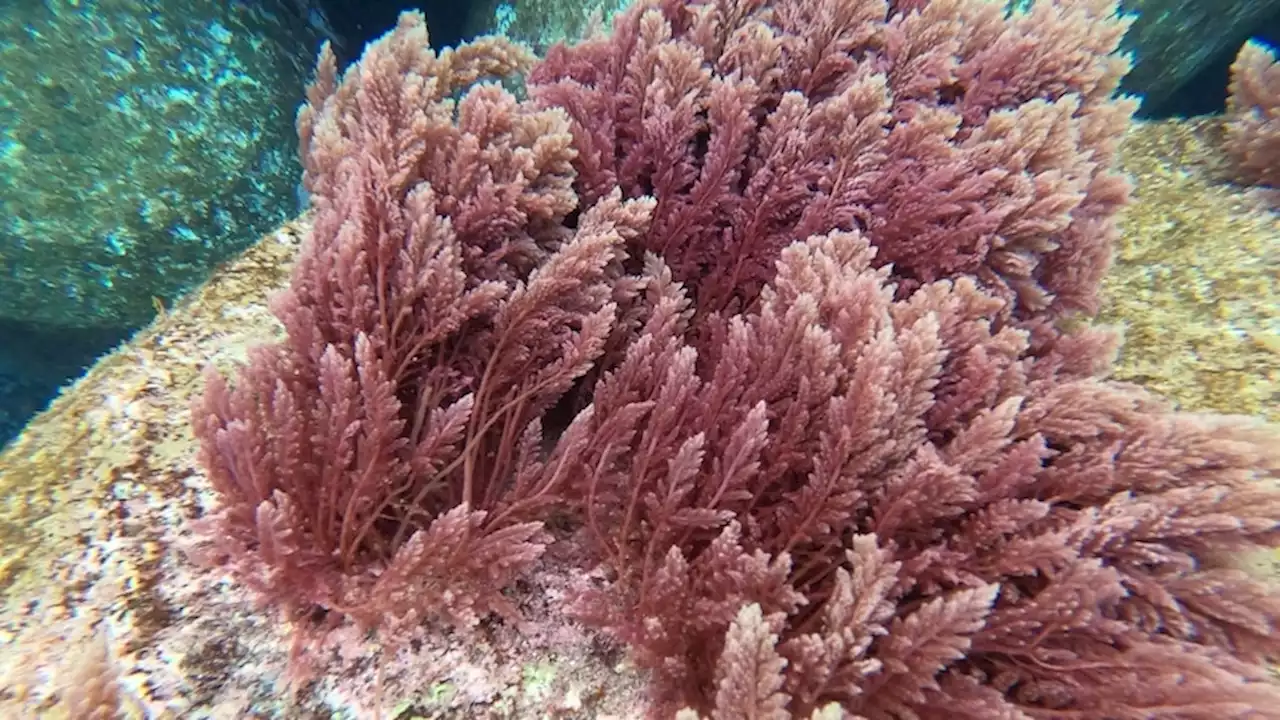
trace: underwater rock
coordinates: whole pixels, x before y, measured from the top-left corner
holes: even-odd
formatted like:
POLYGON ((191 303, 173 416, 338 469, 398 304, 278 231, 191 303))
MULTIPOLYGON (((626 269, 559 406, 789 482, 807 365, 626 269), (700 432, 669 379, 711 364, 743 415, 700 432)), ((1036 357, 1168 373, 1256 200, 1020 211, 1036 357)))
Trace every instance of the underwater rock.
POLYGON ((527 44, 539 55, 543 55, 550 46, 563 42, 572 43, 591 36, 596 32, 606 32, 611 28, 614 17, 631 4, 631 0, 481 0, 471 3, 466 26, 470 35, 496 33, 527 44))
POLYGON ((294 115, 322 36, 295 12, 263 4, 212 0, 134 0, 111 2, 49 1, 4 3, 0 7, 0 209, 0 319, 54 328, 136 328, 153 318, 156 303, 167 304, 206 278, 209 270, 297 212, 294 115))
POLYGON ((1261 192, 1233 184, 1231 164, 1222 151, 1222 118, 1136 123, 1122 145, 1120 163, 1136 182, 1133 199, 1121 213, 1113 266, 1102 286, 1103 306, 1097 321, 1125 328, 1125 341, 1114 377, 1135 382, 1168 397, 1186 409, 1258 415, 1280 422, 1280 215, 1268 210, 1268 198, 1261 192))
POLYGON ((1121 5, 1126 12, 1138 14, 1138 18, 1126 37, 1124 47, 1136 54, 1136 64, 1123 81, 1122 90, 1144 96, 1143 111, 1159 112, 1160 106, 1200 71, 1225 55, 1233 56, 1241 41, 1267 18, 1280 12, 1280 3, 1275 0, 1122 0, 1121 5))

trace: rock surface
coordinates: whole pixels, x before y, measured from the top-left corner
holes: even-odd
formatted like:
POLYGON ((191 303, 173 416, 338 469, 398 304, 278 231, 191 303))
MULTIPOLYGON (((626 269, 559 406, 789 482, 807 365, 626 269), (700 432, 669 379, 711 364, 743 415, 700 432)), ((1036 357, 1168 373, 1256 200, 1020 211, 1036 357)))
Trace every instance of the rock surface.
POLYGON ((106 2, 46 0, 0 3, 0 267, 0 320, 37 326, 47 331, 59 328, 138 328, 154 317, 156 301, 168 303, 204 279, 213 266, 235 255, 257 236, 289 218, 297 209, 294 111, 312 71, 322 37, 296 10, 269 11, 267 3, 214 0, 133 0, 106 2))
POLYGON ((1192 120, 1136 124, 1121 148, 1121 164, 1137 184, 1133 200, 1120 217, 1121 232, 1112 269, 1104 283, 1101 322, 1120 325, 1125 331, 1125 343, 1115 375, 1120 379, 1139 383, 1178 402, 1183 408, 1264 416, 1280 422, 1280 215, 1269 210, 1263 194, 1230 183, 1229 163, 1220 151, 1222 127, 1219 117, 1192 120))
POLYGON ((1136 54, 1136 64, 1121 86, 1124 91, 1144 96, 1143 112, 1159 113, 1164 104, 1202 70, 1233 55, 1253 31, 1280 12, 1280 0, 1120 0, 1123 11, 1139 15, 1123 46, 1136 54))

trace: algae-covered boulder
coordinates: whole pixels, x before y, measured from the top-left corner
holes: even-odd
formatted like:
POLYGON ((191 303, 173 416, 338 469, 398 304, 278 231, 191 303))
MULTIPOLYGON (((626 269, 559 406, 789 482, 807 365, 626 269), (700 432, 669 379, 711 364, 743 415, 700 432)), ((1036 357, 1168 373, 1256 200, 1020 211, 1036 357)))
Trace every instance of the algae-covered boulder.
POLYGON ((557 43, 573 43, 588 37, 596 30, 606 31, 611 27, 613 17, 631 4, 632 0, 478 0, 471 3, 467 25, 470 34, 497 33, 527 44, 540 55, 557 43))
POLYGON ((1121 148, 1121 163, 1137 184, 1133 202, 1123 211, 1114 264, 1102 288, 1104 302, 1099 321, 1121 325, 1125 331, 1125 342, 1115 374, 1120 379, 1136 382, 1178 402, 1183 408, 1265 416, 1280 421, 1280 217, 1247 189, 1229 183, 1230 167, 1222 153, 1220 118, 1137 124, 1121 148))
POLYGON ((137 327, 153 316, 157 302, 166 303, 207 276, 208 270, 296 212, 294 114, 322 38, 290 4, 201 0, 49 0, 0 3, 0 270, 0 319, 55 328, 137 327))

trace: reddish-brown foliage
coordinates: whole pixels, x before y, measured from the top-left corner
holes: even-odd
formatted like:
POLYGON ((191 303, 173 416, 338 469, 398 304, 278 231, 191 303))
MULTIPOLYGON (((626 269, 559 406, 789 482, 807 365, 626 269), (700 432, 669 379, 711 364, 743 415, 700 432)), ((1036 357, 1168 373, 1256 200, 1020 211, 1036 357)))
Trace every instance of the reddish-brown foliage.
POLYGON ((1251 709, 1280 708, 1280 688, 1267 683, 1265 662, 1280 655, 1280 599, 1243 573, 1219 564, 1226 555, 1280 542, 1277 431, 1248 420, 1175 414, 1137 388, 1098 380, 1088 373, 1099 345, 1087 336, 1065 338, 1052 353, 1032 357, 1027 334, 1013 326, 1006 303, 982 293, 969 278, 931 283, 897 301, 886 269, 874 270, 870 246, 857 234, 836 232, 788 246, 755 312, 732 318, 705 373, 687 339, 689 300, 664 267, 652 267, 655 313, 621 365, 597 386, 593 402, 567 431, 579 449, 568 473, 585 522, 584 537, 600 552, 608 580, 579 599, 579 615, 623 639, 655 674, 655 718, 686 704, 734 716, 740 686, 762 687, 760 705, 804 716, 832 702, 867 718, 1247 717, 1251 709))
POLYGON ((1109 166, 1136 103, 1112 95, 1129 62, 1114 51, 1129 21, 1118 16, 1116 0, 1043 1, 1007 18, 1004 1, 982 0, 913 1, 835 0, 643 0, 618 19, 612 35, 553 50, 530 74, 531 93, 545 105, 564 108, 574 123, 576 186, 588 201, 621 187, 628 196, 651 195, 659 201, 653 222, 636 246, 662 254, 678 280, 689 283, 698 309, 747 308, 769 277, 779 250, 794 240, 835 229, 860 229, 878 248, 877 263, 892 263, 903 294, 932 280, 966 274, 978 277, 989 289, 1015 299, 1018 316, 1096 309, 1096 288, 1109 262, 1114 212, 1127 196, 1127 185, 1109 166))
POLYGON ((1258 41, 1250 40, 1241 48, 1231 68, 1230 90, 1227 102, 1227 150, 1235 162, 1238 174, 1245 181, 1280 188, 1280 63, 1277 59, 1275 51, 1258 41))
POLYGON ((421 16, 406 15, 396 30, 374 45, 338 85, 327 48, 299 121, 306 181, 315 205, 313 225, 287 291, 272 304, 288 335, 286 342, 256 349, 231 390, 216 373, 193 411, 204 463, 223 504, 207 522, 205 557, 228 565, 239 578, 296 614, 318 605, 375 625, 437 616, 468 625, 490 611, 511 612, 499 591, 540 554, 548 539, 539 522, 563 478, 560 460, 543 456, 541 418, 594 363, 613 327, 615 283, 610 280, 625 241, 642 229, 651 203, 608 197, 583 210, 575 232, 562 225, 566 214, 578 211, 569 164, 572 154, 566 120, 557 111, 536 111, 492 85, 471 89, 455 105, 449 95, 482 75, 517 68, 520 53, 495 41, 434 56, 428 49, 421 16))
POLYGON ((421 16, 409 15, 340 80, 326 51, 298 123, 314 221, 287 292, 273 302, 288 338, 254 351, 231 385, 214 373, 193 414, 203 462, 221 504, 202 523, 202 553, 296 617, 317 606, 395 634, 429 615, 461 624, 514 610, 502 592, 553 540, 542 521, 558 511, 605 575, 575 601, 578 615, 627 642, 654 679, 654 716, 688 705, 719 717, 857 714, 870 718, 1279 718, 1280 693, 1264 669, 1280 652, 1277 597, 1229 564, 1234 552, 1280 545, 1277 431, 1242 419, 1177 414, 1140 389, 1103 380, 1113 342, 1105 335, 1053 329, 1060 313, 1091 308, 1124 185, 1108 166, 1133 104, 1111 97, 1126 62, 1112 53, 1123 27, 1112 0, 1041 0, 1009 16, 997 0, 641 0, 610 37, 556 53, 532 73, 536 105, 474 80, 526 64, 520 50, 492 38, 437 55, 428 50, 421 16))

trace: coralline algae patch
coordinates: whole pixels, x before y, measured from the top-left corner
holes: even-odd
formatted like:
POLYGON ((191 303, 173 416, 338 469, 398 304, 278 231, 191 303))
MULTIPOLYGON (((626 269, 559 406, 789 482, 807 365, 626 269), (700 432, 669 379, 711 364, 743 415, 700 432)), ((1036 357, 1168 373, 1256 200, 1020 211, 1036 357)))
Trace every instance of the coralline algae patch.
POLYGON ((1221 123, 1217 118, 1136 124, 1122 146, 1121 164, 1137 183, 1132 204, 1123 212, 1114 265, 1103 286, 1104 305, 1098 321, 1123 327, 1126 339, 1114 377, 1143 385, 1179 403, 1185 409, 1257 415, 1280 421, 1280 234, 1280 216, 1269 209, 1259 195, 1226 182, 1225 160, 1219 149, 1221 123))

